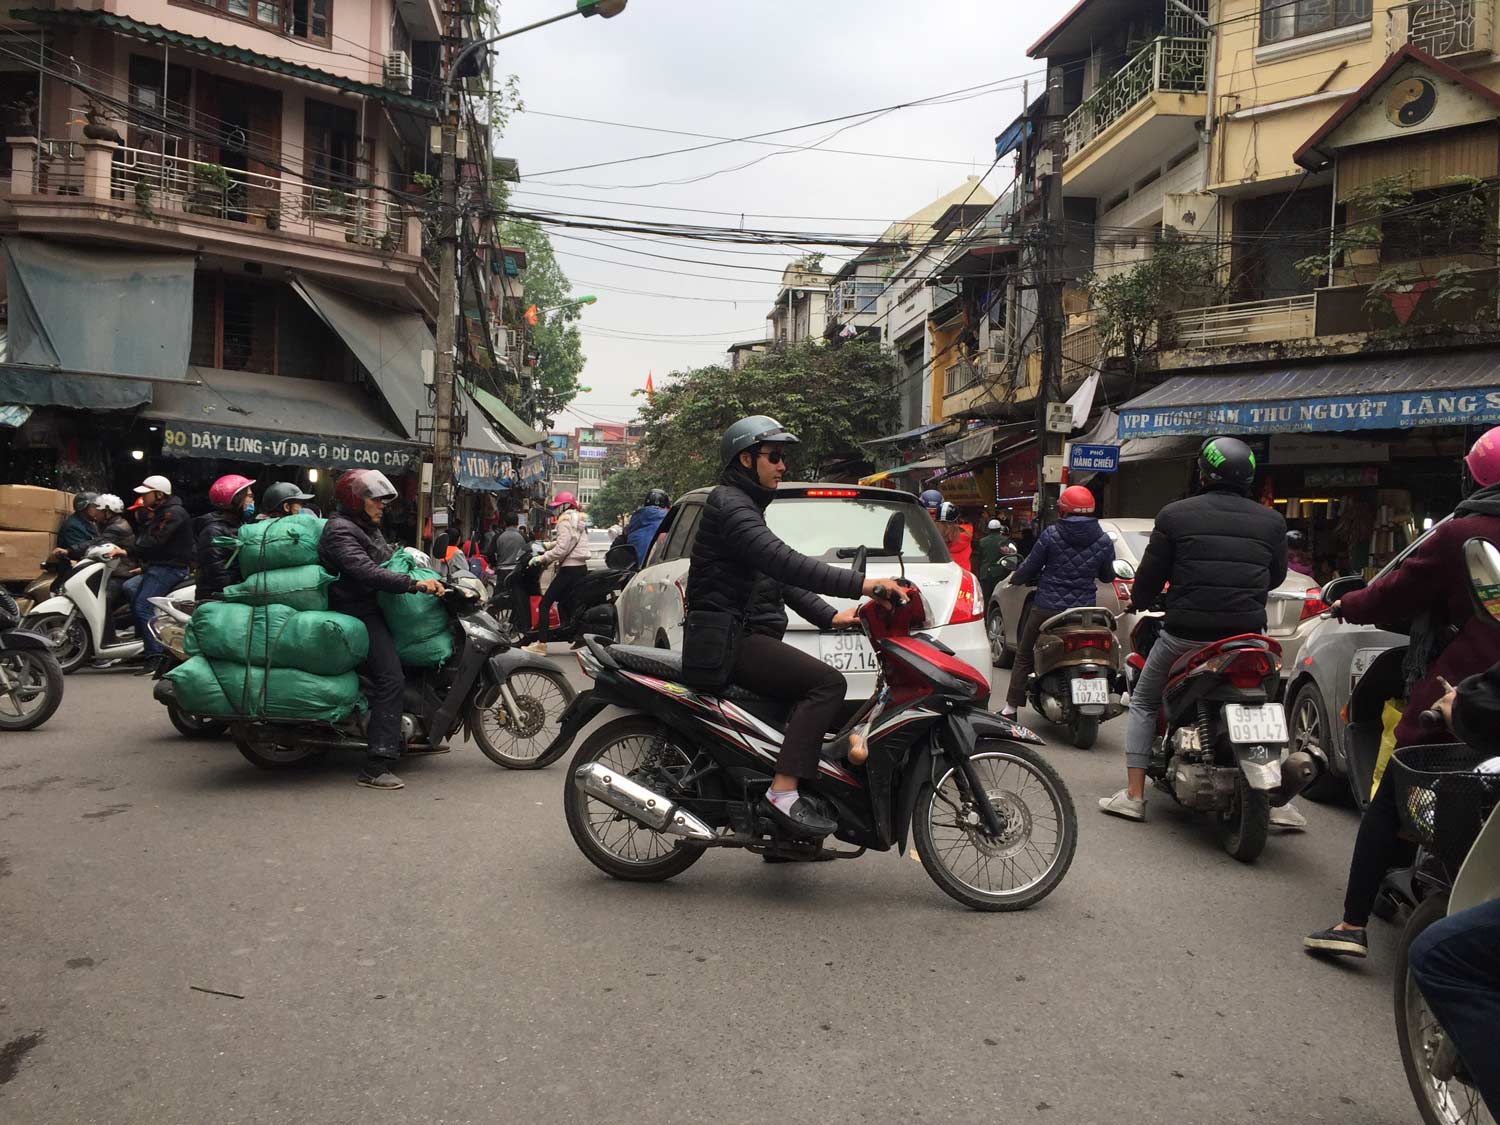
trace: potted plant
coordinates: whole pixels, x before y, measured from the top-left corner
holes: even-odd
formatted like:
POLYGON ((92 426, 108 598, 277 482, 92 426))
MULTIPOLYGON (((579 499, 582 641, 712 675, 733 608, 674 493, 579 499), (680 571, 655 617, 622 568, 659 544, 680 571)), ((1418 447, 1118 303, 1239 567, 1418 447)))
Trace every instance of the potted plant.
POLYGON ((134 185, 134 191, 137 207, 148 220, 155 221, 157 217, 152 206, 154 195, 154 190, 150 181, 144 178, 138 178, 134 185))

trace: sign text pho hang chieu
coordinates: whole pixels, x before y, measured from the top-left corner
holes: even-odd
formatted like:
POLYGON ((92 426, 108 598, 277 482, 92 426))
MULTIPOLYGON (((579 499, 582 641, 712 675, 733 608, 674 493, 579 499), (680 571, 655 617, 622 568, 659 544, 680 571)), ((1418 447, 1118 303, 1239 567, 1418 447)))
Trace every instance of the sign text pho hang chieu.
POLYGON ((1208 434, 1216 430, 1240 433, 1272 433, 1399 429, 1438 425, 1481 424, 1500 422, 1500 388, 1480 388, 1456 391, 1402 392, 1385 395, 1351 395, 1319 398, 1130 409, 1120 412, 1120 435, 1126 437, 1208 434))
POLYGON ((185 422, 162 422, 162 455, 173 457, 222 458, 276 464, 336 468, 366 468, 400 472, 413 471, 421 462, 416 448, 394 443, 259 430, 185 422))
POLYGON ((1072 443, 1069 447, 1069 468, 1074 471, 1087 471, 1103 473, 1113 473, 1119 470, 1119 445, 1072 443))

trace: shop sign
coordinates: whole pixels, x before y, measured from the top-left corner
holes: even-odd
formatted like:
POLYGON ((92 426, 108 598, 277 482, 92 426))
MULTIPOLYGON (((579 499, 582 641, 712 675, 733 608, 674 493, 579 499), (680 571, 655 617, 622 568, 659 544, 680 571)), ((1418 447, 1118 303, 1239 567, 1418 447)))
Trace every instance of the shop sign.
POLYGON ((512 477, 511 460, 508 456, 486 452, 467 450, 459 450, 454 458, 455 475, 460 481, 489 482, 509 482, 512 477))
POLYGON ((1277 466, 1296 465, 1365 464, 1384 463, 1390 461, 1390 447, 1388 443, 1367 441, 1351 438, 1310 434, 1276 434, 1270 438, 1269 461, 1277 466))
POLYGON ((963 506, 976 506, 983 503, 978 482, 972 473, 965 472, 946 478, 939 484, 944 500, 963 506))
POLYGON ((416 470, 420 463, 420 451, 414 447, 393 443, 287 433, 186 422, 162 422, 162 454, 171 457, 217 458, 252 461, 268 464, 292 464, 323 468, 369 468, 402 473, 416 470))
POLYGON ((529 485, 545 478, 546 474, 546 458, 543 454, 525 459, 521 465, 520 478, 523 483, 529 485))
POLYGON ((1304 487, 1310 488, 1321 487, 1373 487, 1379 484, 1379 469, 1375 466, 1348 465, 1338 466, 1310 467, 1304 470, 1304 487))
POLYGON ((1198 435, 1216 430, 1255 434, 1382 429, 1405 429, 1427 426, 1500 423, 1500 387, 1457 391, 1404 392, 1386 395, 1351 395, 1309 399, 1222 404, 1121 411, 1119 425, 1122 438, 1151 436, 1198 435))
POLYGON ((1083 472, 1113 473, 1119 470, 1119 445, 1072 443, 1069 450, 1069 468, 1074 471, 1083 472))
POLYGON ((608 451, 605 447, 599 446, 586 446, 580 445, 578 451, 578 456, 580 460, 601 460, 606 459, 608 451))

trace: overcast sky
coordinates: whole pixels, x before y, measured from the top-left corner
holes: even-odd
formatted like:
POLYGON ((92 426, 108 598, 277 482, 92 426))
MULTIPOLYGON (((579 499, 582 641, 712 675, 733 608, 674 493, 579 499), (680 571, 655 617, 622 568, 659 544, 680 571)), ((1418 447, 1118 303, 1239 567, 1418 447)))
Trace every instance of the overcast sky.
MULTIPOLYGON (((1021 79, 1029 76, 1032 97, 1040 95, 1043 77, 1024 50, 1071 5, 1071 0, 634 0, 616 19, 568 20, 501 44, 497 71, 518 74, 527 112, 516 117, 498 147, 521 163, 515 206, 590 214, 731 225, 765 228, 872 235, 991 166, 994 138, 1022 109, 1021 79), (709 142, 620 126, 629 124, 735 138, 865 111, 1008 79, 1001 88, 944 104, 898 110, 830 137, 846 121, 777 135, 771 141, 926 159, 896 160, 736 143, 670 157, 571 171, 561 170, 709 142), (684 184, 662 184, 731 168, 775 153, 752 166, 684 184), (543 114, 595 118, 615 125, 584 123, 543 114), (700 214, 668 208, 704 208, 726 214, 700 214)), ((658 386, 673 370, 720 361, 729 342, 762 337, 781 268, 797 250, 653 242, 590 231, 567 232, 605 246, 560 236, 554 227, 554 246, 577 294, 595 293, 599 302, 584 310, 585 392, 558 428, 633 416, 632 392, 653 372, 658 386), (643 256, 642 251, 708 263, 690 264, 643 256)), ((572 0, 504 0, 502 30, 562 11, 572 0)), ((1014 170, 1007 158, 984 185, 998 194, 1014 170)))

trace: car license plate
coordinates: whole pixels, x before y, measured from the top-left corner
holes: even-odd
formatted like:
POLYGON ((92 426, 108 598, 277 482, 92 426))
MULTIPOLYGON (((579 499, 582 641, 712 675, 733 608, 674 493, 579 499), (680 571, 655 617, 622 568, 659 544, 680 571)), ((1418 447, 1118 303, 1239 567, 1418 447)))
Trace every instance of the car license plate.
POLYGON ((1258 705, 1225 704, 1225 715, 1229 730, 1230 742, 1241 745, 1266 744, 1287 744, 1288 733, 1284 709, 1278 702, 1258 705))
POLYGON ((1073 704, 1078 705, 1100 704, 1107 705, 1109 701, 1109 689, 1107 680, 1101 677, 1093 678, 1076 678, 1071 681, 1071 699, 1073 704))
POLYGON ((874 673, 879 670, 875 652, 863 635, 855 633, 819 634, 819 656, 822 662, 845 674, 856 673, 874 673))

